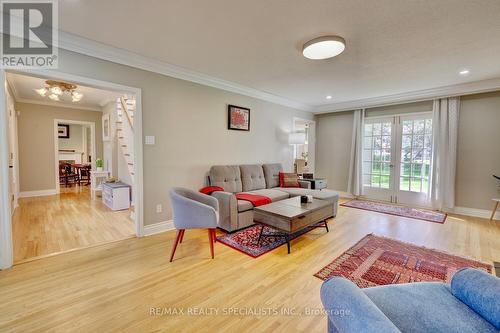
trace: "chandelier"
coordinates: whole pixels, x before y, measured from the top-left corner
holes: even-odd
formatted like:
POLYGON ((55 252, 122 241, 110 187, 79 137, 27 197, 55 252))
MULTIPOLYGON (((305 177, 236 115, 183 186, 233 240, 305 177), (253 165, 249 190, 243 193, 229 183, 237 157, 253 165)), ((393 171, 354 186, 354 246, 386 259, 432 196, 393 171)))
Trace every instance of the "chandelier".
POLYGON ((39 95, 43 97, 47 97, 54 101, 60 101, 60 98, 66 93, 71 96, 73 102, 79 102, 84 95, 76 91, 77 87, 75 84, 68 83, 60 81, 50 80, 45 81, 46 86, 44 88, 36 89, 35 90, 39 95))

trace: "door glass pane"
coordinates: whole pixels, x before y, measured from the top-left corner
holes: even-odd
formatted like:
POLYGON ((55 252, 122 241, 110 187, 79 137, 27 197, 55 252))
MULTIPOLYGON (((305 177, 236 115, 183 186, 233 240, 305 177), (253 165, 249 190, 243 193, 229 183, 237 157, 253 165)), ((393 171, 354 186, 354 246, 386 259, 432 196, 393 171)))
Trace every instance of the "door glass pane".
POLYGON ((428 193, 430 173, 430 166, 432 154, 432 118, 425 119, 403 120, 402 123, 401 152, 400 183, 399 190, 406 191, 419 192, 428 193))
POLYGON ((401 166, 401 176, 408 177, 411 175, 411 164, 409 163, 402 163, 401 166))
POLYGON ((390 188, 390 177, 388 176, 384 176, 384 175, 380 177, 381 181, 381 188, 386 188, 386 189, 390 188))
POLYGON ((409 191, 410 182, 410 178, 408 177, 400 177, 400 190, 405 191, 409 191))
POLYGON ((414 120, 414 125, 413 132, 416 134, 424 134, 424 128, 425 120, 416 120, 415 122, 414 120))
POLYGON ((391 143, 392 121, 379 121, 381 122, 365 124, 363 143, 364 147, 363 154, 363 182, 365 186, 380 188, 388 188, 390 185, 390 180, 391 170, 389 166, 392 159, 391 143))
POLYGON ((390 164, 388 163, 382 163, 381 166, 381 174, 383 175, 387 175, 389 176, 391 172, 390 168, 390 164))
POLYGON ((403 149, 407 149, 411 148, 412 135, 403 135, 402 140, 402 147, 403 149))
POLYGON ((410 191, 417 192, 421 192, 421 178, 411 178, 411 182, 410 191))
POLYGON ((372 124, 365 124, 365 130, 364 135, 367 136, 372 136, 372 124))
POLYGON ((403 134, 408 134, 412 133, 413 129, 413 122, 411 121, 405 121, 407 120, 403 121, 403 134))

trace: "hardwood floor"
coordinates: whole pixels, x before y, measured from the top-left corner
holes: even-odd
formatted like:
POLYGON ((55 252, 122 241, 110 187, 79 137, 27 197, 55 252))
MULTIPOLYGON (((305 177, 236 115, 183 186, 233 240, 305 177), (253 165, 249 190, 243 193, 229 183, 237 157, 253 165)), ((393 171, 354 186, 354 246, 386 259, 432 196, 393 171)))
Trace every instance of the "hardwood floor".
POLYGON ((130 211, 112 211, 99 200, 91 200, 89 186, 74 186, 66 188, 61 186, 61 195, 27 198, 19 199, 19 206, 16 210, 13 217, 13 230, 14 262, 17 263, 38 257, 108 242, 133 237, 135 233, 135 224, 130 218, 130 211))
POLYGON ((322 309, 319 292, 322 281, 312 275, 370 232, 488 262, 500 261, 500 221, 457 216, 449 217, 444 225, 348 208, 340 207, 338 216, 329 222, 330 233, 321 227, 292 241, 292 253, 288 256, 285 245, 255 260, 220 243, 215 245, 215 259, 211 260, 206 231, 186 231, 183 242, 177 249, 175 260, 169 264, 169 255, 175 236, 173 231, 142 238, 135 238, 21 264, 0 273, 0 332, 7 332, 154 332, 326 332, 326 316, 320 313, 307 314, 308 310, 318 311, 322 309), (188 313, 195 307, 208 312, 203 315, 188 313), (279 314, 280 310, 289 311, 289 315, 279 314), (253 311, 258 316, 244 315, 253 311), (239 313, 228 313, 231 308, 239 313))

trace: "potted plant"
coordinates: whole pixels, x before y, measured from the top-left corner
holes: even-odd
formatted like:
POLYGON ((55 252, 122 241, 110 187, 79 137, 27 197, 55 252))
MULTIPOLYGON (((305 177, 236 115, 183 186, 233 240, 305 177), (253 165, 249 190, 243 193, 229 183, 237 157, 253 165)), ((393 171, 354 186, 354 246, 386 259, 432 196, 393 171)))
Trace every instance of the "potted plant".
POLYGON ((96 170, 99 171, 103 171, 103 160, 101 158, 97 158, 95 164, 96 162, 96 170))

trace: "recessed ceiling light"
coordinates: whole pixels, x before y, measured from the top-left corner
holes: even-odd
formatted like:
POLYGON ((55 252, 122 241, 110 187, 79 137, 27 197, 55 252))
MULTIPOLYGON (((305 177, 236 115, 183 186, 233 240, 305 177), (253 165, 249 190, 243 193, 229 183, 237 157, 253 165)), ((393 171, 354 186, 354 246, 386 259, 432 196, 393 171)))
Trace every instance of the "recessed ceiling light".
POLYGON ((462 70, 458 73, 461 75, 466 75, 470 73, 470 71, 466 69, 467 70, 462 70))
POLYGON ((332 97, 331 95, 327 95, 329 96, 325 96, 327 97, 325 98, 329 100, 333 98, 332 97))
POLYGON ((342 37, 336 36, 322 36, 309 41, 303 45, 303 54, 305 58, 316 60, 325 59, 337 56, 345 50, 345 41, 342 37))

